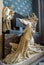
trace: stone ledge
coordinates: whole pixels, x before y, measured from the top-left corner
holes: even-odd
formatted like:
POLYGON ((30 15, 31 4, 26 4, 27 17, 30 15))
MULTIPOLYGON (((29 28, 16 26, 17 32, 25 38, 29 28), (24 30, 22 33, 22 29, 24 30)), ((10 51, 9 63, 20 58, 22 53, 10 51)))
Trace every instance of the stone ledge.
MULTIPOLYGON (((32 63, 44 55, 44 52, 39 52, 41 53, 37 53, 35 54, 30 56, 30 58, 29 58, 26 60, 25 60, 22 62, 15 64, 6 64, 9 65, 28 65, 32 63)), ((4 63, 4 65, 5 65, 5 64, 4 63)))

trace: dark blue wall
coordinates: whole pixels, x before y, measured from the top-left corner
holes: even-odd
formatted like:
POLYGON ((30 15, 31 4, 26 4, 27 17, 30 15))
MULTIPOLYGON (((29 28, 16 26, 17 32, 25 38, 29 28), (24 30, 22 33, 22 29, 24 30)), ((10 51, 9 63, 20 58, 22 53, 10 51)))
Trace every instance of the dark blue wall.
MULTIPOLYGON (((4 6, 12 6, 13 10, 18 13, 25 16, 29 14, 32 14, 32 12, 36 12, 35 13, 38 17, 38 0, 3 0, 4 6)), ((38 30, 39 26, 37 23, 37 32, 39 29, 38 30)))
POLYGON ((4 6, 12 6, 13 10, 16 12, 22 14, 20 15, 25 15, 25 16, 32 13, 32 0, 3 0, 4 6))

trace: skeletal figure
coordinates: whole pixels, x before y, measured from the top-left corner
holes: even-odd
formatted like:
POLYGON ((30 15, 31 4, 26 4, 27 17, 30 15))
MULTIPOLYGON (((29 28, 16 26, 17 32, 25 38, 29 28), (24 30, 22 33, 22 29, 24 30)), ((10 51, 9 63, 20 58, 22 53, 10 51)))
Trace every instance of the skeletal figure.
POLYGON ((3 16, 3 23, 4 21, 3 27, 3 31, 6 32, 7 30, 11 30, 11 21, 13 17, 14 13, 14 10, 13 12, 11 8, 13 7, 10 6, 8 7, 4 7, 3 10, 2 14, 3 16))

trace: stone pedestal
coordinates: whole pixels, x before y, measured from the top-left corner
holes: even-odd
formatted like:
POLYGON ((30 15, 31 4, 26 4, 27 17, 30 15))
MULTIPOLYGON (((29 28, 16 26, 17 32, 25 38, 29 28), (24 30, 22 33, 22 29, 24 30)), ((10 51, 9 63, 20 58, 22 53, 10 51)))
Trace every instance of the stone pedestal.
MULTIPOLYGON (((29 58, 26 60, 25 60, 22 62, 15 64, 11 64, 12 65, 29 65, 35 61, 37 60, 44 55, 44 52, 39 52, 41 53, 37 53, 35 54, 30 56, 30 58, 29 58)), ((4 63, 4 65, 5 65, 5 64, 4 63)), ((8 64, 7 63, 7 65, 8 65, 8 64)), ((10 64, 9 64, 9 65, 10 65, 10 64)))

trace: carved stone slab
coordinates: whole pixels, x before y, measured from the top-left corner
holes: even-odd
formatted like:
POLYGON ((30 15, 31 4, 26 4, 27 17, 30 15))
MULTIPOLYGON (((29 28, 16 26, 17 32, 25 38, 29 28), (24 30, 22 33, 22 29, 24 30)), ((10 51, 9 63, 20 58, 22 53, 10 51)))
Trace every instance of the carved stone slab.
MULTIPOLYGON (((22 62, 15 64, 6 64, 9 65, 28 65, 35 61, 44 55, 44 52, 39 52, 41 53, 36 53, 36 54, 29 56, 31 57, 26 60, 22 62)), ((5 63, 4 65, 6 65, 5 63)))

